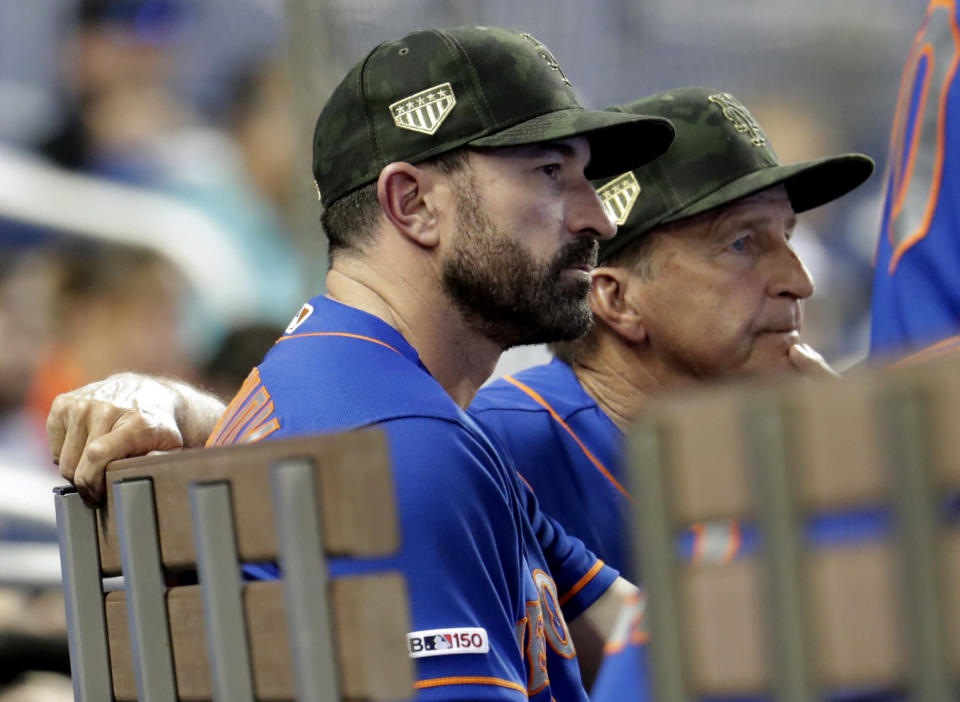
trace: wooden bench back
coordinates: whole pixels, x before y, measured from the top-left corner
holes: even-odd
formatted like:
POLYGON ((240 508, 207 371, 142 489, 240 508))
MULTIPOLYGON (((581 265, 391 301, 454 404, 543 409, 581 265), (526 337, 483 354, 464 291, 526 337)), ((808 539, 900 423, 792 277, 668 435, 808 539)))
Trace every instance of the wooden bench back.
POLYGON ((401 699, 412 695, 413 671, 404 643, 410 620, 405 580, 397 573, 386 572, 329 579, 325 559, 343 556, 376 557, 395 553, 400 543, 388 450, 381 432, 366 430, 338 435, 293 439, 243 446, 186 451, 114 462, 107 469, 107 500, 103 506, 91 510, 71 490, 58 490, 57 504, 75 692, 77 700, 240 700, 401 699), (243 582, 239 564, 280 563, 280 580, 243 582), (124 587, 104 593, 102 583, 120 575, 124 587))

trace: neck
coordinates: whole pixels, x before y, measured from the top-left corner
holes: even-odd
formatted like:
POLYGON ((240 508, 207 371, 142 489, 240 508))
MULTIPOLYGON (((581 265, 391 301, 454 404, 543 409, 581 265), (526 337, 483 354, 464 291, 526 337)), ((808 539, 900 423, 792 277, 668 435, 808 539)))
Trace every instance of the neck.
POLYGON ((657 363, 648 358, 650 349, 644 344, 635 345, 628 343, 613 333, 595 328, 592 333, 598 334, 597 344, 588 357, 573 365, 574 373, 585 390, 618 427, 624 430, 651 399, 677 387, 683 383, 662 372, 657 363))
POLYGON ((478 389, 493 371, 502 350, 498 345, 472 331, 443 293, 432 275, 403 274, 404 266, 378 266, 372 258, 344 257, 336 260, 327 275, 327 291, 333 299, 376 316, 399 331, 418 353, 422 362, 444 389, 461 408, 466 408, 472 401, 478 389))

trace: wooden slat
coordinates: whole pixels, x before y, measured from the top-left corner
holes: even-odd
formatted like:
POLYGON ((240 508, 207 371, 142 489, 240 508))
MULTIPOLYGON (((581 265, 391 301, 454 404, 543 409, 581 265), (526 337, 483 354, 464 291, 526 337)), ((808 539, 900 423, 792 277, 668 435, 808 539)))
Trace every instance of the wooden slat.
POLYGON ((931 424, 932 452, 936 475, 941 484, 955 491, 960 489, 960 420, 960 355, 953 355, 898 370, 889 374, 888 383, 911 386, 925 398, 931 424))
MULTIPOLYGON (((847 689, 865 686, 894 688, 904 683, 907 662, 900 635, 892 550, 888 543, 864 543, 852 546, 811 551, 804 562, 809 581, 815 662, 820 682, 828 688, 847 689)), ((726 564, 697 564, 683 569, 681 583, 686 623, 686 639, 691 644, 689 672, 694 689, 701 695, 746 695, 766 693, 770 684, 767 655, 769 650, 760 606, 763 596, 759 563, 751 557, 726 564)))
POLYGON ((857 504, 882 502, 887 488, 883 459, 875 414, 875 378, 868 374, 858 374, 840 381, 832 379, 814 383, 804 381, 785 385, 779 392, 786 413, 793 469, 797 471, 796 482, 800 490, 799 505, 801 509, 826 511, 842 509, 857 504))
POLYGON ((111 503, 112 483, 121 478, 148 476, 153 478, 163 561, 166 567, 172 569, 194 567, 195 556, 187 485, 192 481, 226 480, 231 483, 235 513, 244 517, 236 522, 239 558, 247 562, 275 560, 277 547, 274 530, 263 526, 273 522, 269 485, 269 465, 279 457, 305 456, 313 460, 318 469, 318 498, 324 520, 323 529, 327 554, 373 556, 394 552, 399 546, 392 476, 385 439, 380 431, 365 430, 345 434, 264 442, 259 444, 212 449, 201 449, 113 462, 107 470, 107 504, 98 514, 102 570, 107 575, 119 574, 120 564, 116 526, 111 503))
POLYGON ((706 563, 689 566, 681 570, 680 585, 685 622, 685 641, 689 644, 688 671, 691 689, 701 695, 736 696, 767 690, 770 683, 767 654, 768 650, 760 607, 763 591, 756 558, 738 560, 727 564, 706 563))
MULTIPOLYGON (((338 579, 332 583, 330 595, 336 630, 342 697, 357 699, 386 700, 407 698, 412 690, 414 670, 410 659, 396 651, 405 651, 405 635, 409 628, 408 600, 404 579, 398 574, 385 573, 380 575, 338 579)), ((281 582, 252 582, 244 586, 244 607, 248 625, 255 691, 258 701, 291 702, 296 698, 291 665, 281 582)), ((181 700, 192 702, 209 702, 212 692, 203 628, 202 602, 199 586, 172 587, 167 598, 178 693, 181 700)), ((130 653, 124 592, 118 591, 107 594, 106 608, 116 702, 136 700, 136 690, 130 653)))
POLYGON ((745 400, 742 388, 723 387, 692 395, 681 395, 663 399, 651 407, 648 417, 658 424, 662 433, 666 468, 676 523, 681 524, 718 518, 741 517, 749 513, 751 500, 744 463, 744 449, 739 413, 745 400))

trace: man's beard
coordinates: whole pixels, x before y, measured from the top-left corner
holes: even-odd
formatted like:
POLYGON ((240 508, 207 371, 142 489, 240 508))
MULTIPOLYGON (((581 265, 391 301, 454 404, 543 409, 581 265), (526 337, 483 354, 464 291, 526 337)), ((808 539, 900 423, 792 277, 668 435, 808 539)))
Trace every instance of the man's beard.
POLYGON ((538 263, 516 237, 511 237, 496 227, 484 210, 479 193, 468 178, 462 178, 457 191, 457 233, 452 254, 444 263, 442 272, 445 291, 472 329, 506 348, 521 345, 576 339, 589 329, 592 317, 587 299, 591 283, 588 279, 563 275, 564 270, 571 267, 596 264, 598 244, 595 239, 581 238, 562 247, 552 261, 538 263))

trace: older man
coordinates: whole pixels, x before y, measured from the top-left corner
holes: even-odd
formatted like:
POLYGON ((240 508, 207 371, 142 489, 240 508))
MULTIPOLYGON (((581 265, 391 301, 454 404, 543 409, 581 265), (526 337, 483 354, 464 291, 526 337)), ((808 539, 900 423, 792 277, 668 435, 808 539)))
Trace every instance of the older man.
MULTIPOLYGON (((598 242, 616 232, 587 176, 611 175, 661 154, 674 133, 667 120, 583 109, 554 56, 533 36, 490 26, 418 31, 378 46, 349 72, 326 103, 315 129, 313 165, 332 255, 326 294, 308 301, 261 364, 254 369, 213 430, 208 444, 219 445, 367 426, 382 427, 390 444, 403 537, 401 553, 387 562, 348 562, 345 570, 400 569, 408 579, 415 641, 438 636, 457 643, 467 632, 472 645, 410 649, 417 662, 417 699, 586 699, 566 621, 590 609, 585 619, 602 633, 627 584, 541 512, 520 483, 512 463, 464 411, 504 349, 516 344, 574 338, 591 323, 587 297, 598 242)), ((63 474, 94 497, 102 488, 102 459, 130 453, 125 430, 154 421, 148 410, 139 419, 83 404, 64 411, 64 400, 55 406, 49 427, 63 474)), ((167 427, 145 441, 163 449, 183 440, 167 427)), ((196 425, 207 430, 218 403, 206 403, 196 425)), ((140 393, 133 401, 140 408, 156 399, 140 393)))
MULTIPOLYGON (((621 227, 616 238, 602 243, 590 298, 595 324, 582 339, 554 344, 555 361, 501 379, 480 391, 470 411, 502 438, 544 509, 603 558, 624 571, 629 571, 622 522, 630 502, 620 461, 622 429, 652 397, 696 383, 751 374, 791 371, 829 372, 824 360, 801 341, 803 301, 813 293, 812 279, 790 244, 797 214, 828 202, 862 184, 874 169, 868 156, 849 154, 789 165, 780 164, 760 125, 734 96, 713 88, 689 87, 663 92, 614 109, 669 118, 678 135, 669 153, 650 164, 601 183, 598 192, 621 227)), ((732 547, 725 539, 707 538, 702 545, 722 555, 732 547)))

